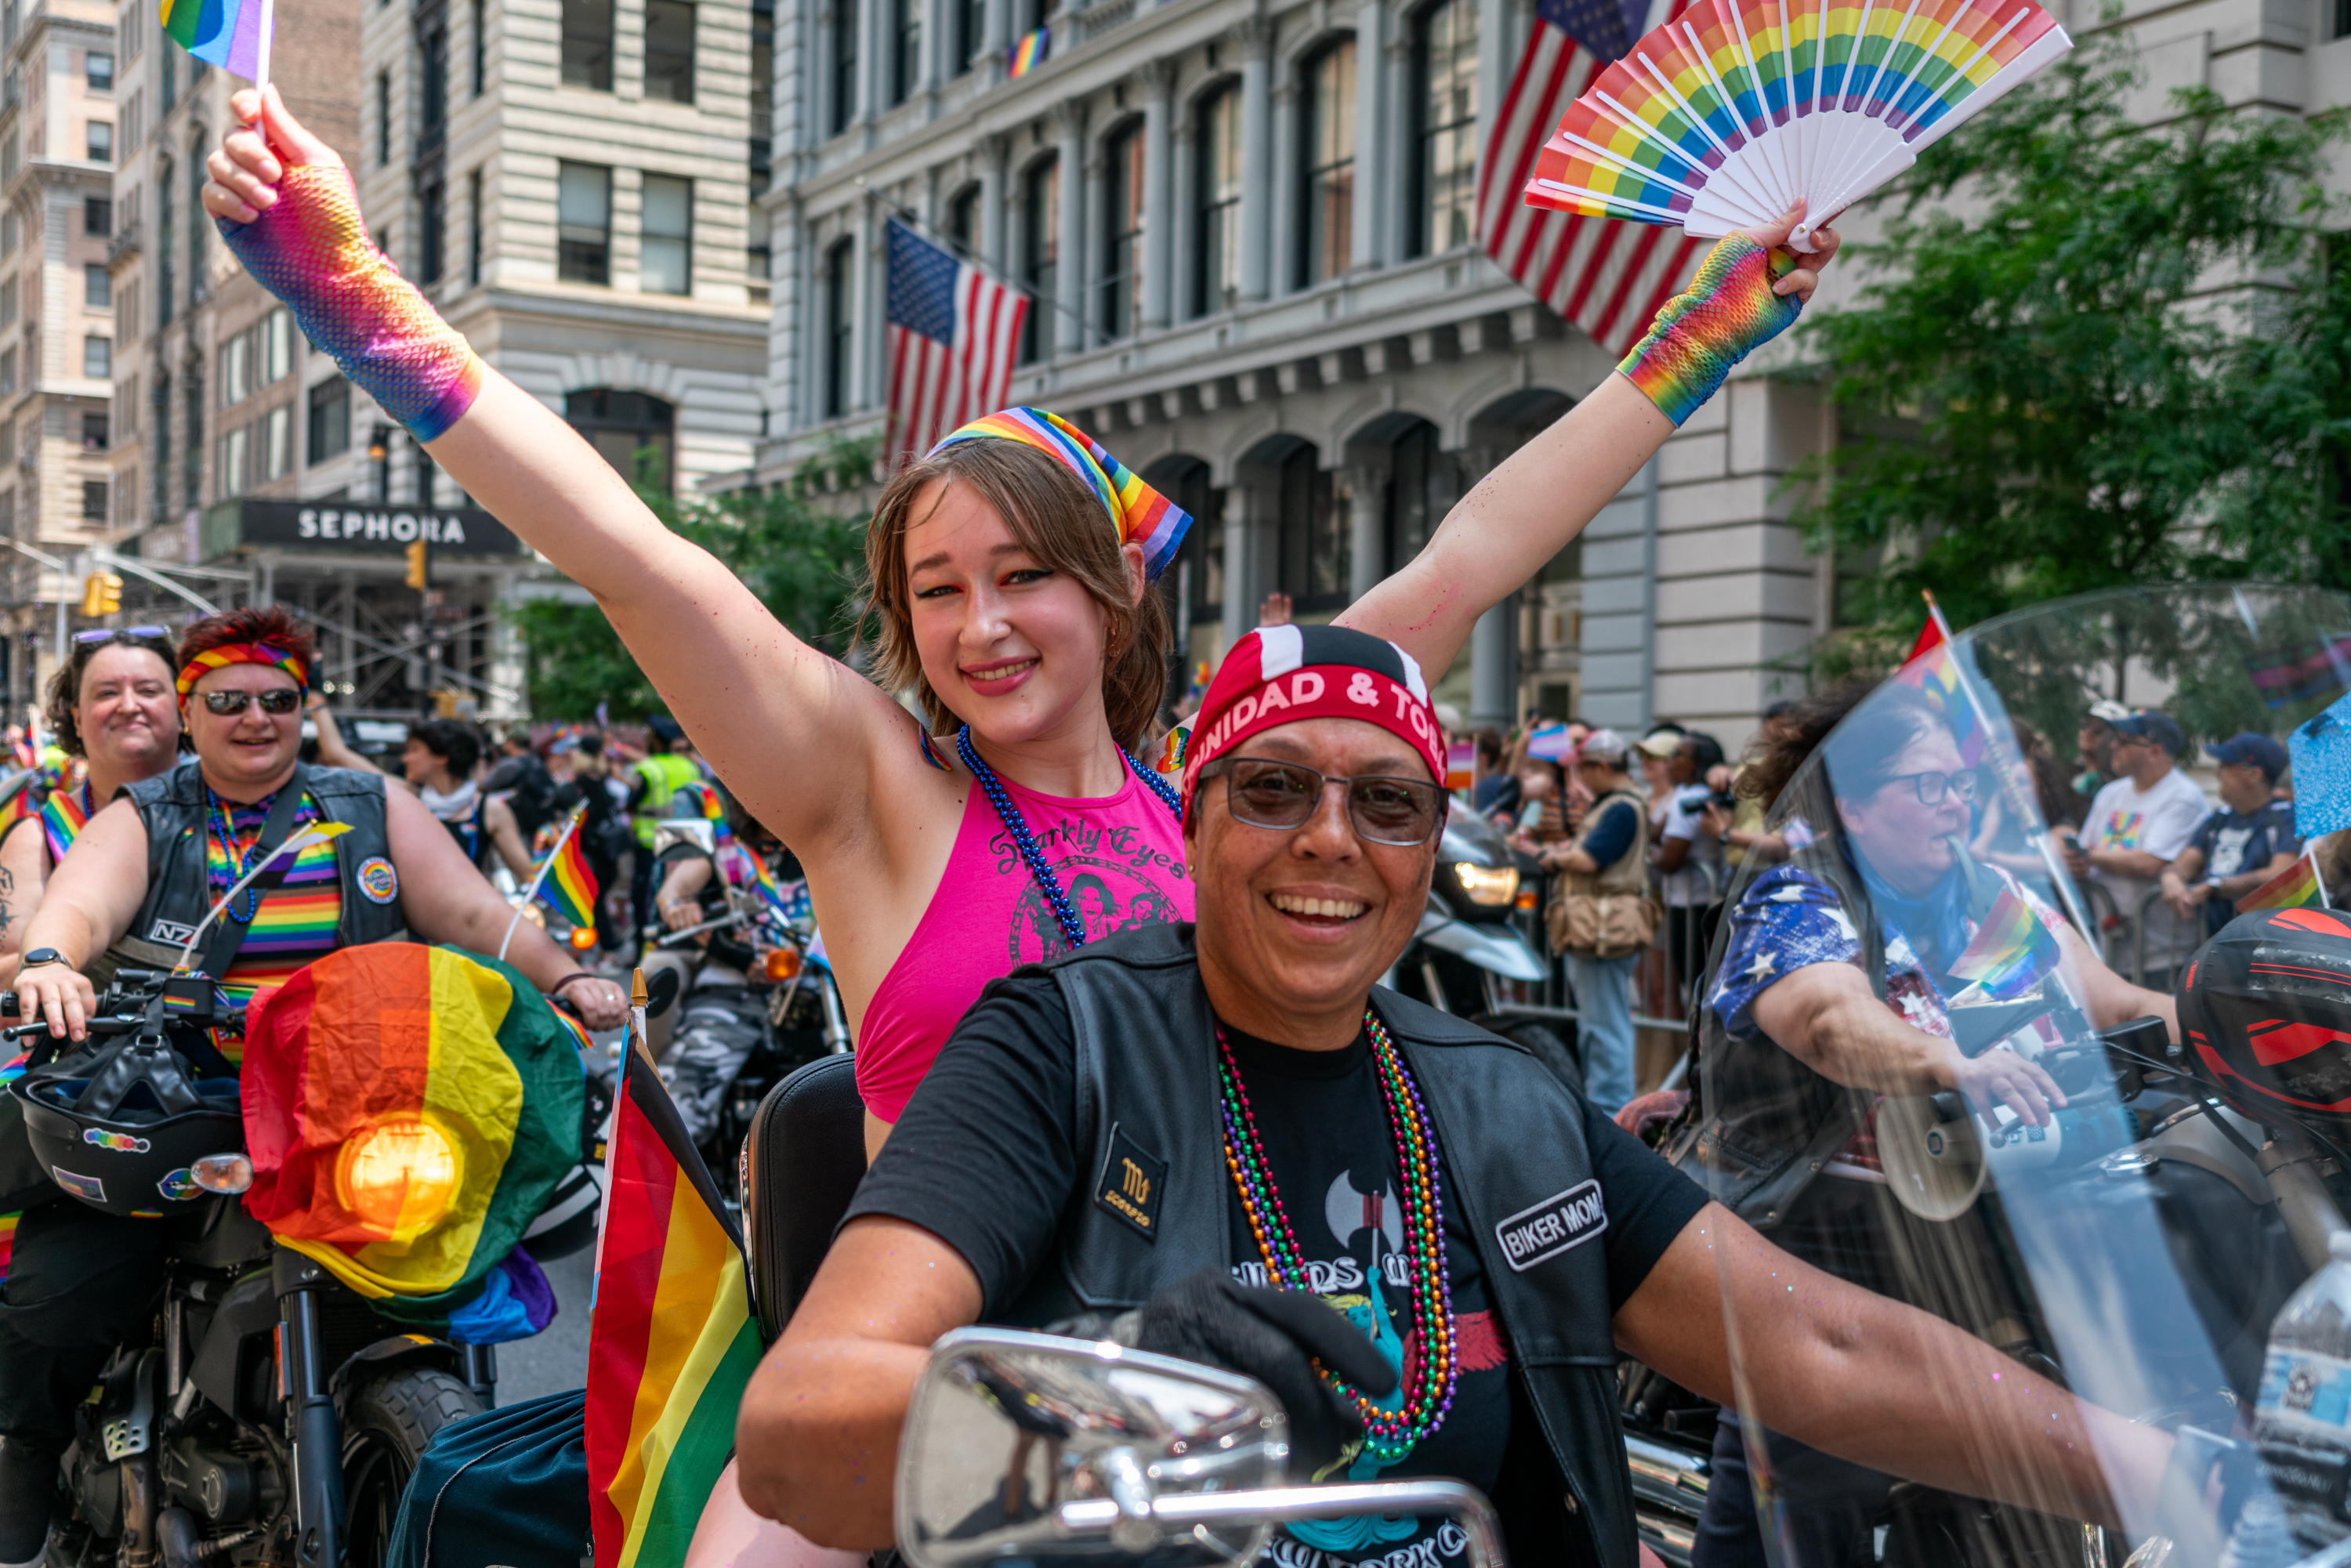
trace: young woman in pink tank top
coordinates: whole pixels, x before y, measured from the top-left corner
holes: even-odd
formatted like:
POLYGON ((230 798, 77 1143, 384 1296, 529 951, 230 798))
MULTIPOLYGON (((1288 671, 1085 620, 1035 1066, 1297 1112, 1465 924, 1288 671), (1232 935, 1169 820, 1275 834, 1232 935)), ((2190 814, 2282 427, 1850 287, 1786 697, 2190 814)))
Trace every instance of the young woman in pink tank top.
MULTIPOLYGON (((737 797, 800 858, 858 1041, 876 1142, 981 982, 1027 960, 1131 923, 1191 915, 1173 803, 1142 761, 1164 688, 1169 626, 1149 580, 1181 541, 1184 517, 1074 427, 1038 411, 1010 410, 977 421, 894 475, 877 505, 866 551, 881 639, 872 680, 799 641, 718 560, 664 528, 554 412, 484 363, 371 245, 338 156, 267 95, 233 94, 235 126, 211 158, 204 203, 240 259, 468 493, 592 595, 700 750, 737 797), (911 690, 930 722, 921 726, 890 695, 911 690)), ((1623 366, 1464 497, 1419 557, 1348 609, 1341 622, 1398 643, 1437 681, 1467 642, 1477 617, 1531 578, 1625 486, 1738 360, 1791 321, 1835 243, 1821 229, 1810 257, 1779 250, 1800 214, 1722 243, 1623 366)))

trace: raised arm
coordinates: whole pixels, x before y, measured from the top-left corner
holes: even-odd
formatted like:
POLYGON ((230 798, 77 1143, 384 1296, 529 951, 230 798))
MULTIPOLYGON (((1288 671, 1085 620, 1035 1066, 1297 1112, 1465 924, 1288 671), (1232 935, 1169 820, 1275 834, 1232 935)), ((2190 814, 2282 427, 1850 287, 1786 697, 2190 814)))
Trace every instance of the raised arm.
POLYGON ((1601 386, 1487 476, 1455 506, 1420 554, 1338 617, 1340 622, 1395 642, 1413 654, 1433 682, 1449 667, 1481 614, 1525 584, 1613 500, 1740 359, 1792 322, 1839 245, 1833 229, 1815 230, 1816 254, 1799 259, 1781 246, 1803 214, 1799 206, 1771 226, 1729 236, 1709 254, 1687 290, 1663 307, 1651 332, 1601 386))
POLYGON ((664 528, 620 476, 557 414, 481 361, 369 241, 350 176, 337 153, 288 115, 277 93, 245 89, 230 99, 238 123, 211 157, 204 203, 243 265, 289 306, 310 340, 331 351, 349 377, 404 424, 468 493, 594 596, 668 706, 759 818, 805 854, 859 833, 874 795, 872 766, 887 746, 912 752, 912 721, 871 684, 799 642, 716 559, 664 528), (810 758, 823 758, 824 788, 808 788, 810 758))

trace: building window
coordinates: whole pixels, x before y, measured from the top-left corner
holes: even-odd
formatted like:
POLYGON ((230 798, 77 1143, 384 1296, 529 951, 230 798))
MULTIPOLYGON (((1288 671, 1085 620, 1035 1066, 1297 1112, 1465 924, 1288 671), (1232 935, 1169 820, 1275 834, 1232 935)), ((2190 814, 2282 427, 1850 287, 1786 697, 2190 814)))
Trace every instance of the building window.
POLYGON ((86 156, 88 161, 99 163, 111 163, 113 157, 113 126, 111 122, 92 120, 86 125, 86 156))
POLYGON ((598 388, 569 392, 566 397, 565 419, 624 477, 640 486, 669 490, 674 444, 675 408, 666 401, 636 392, 598 388))
POLYGON ((242 402, 254 390, 252 382, 254 333, 241 333, 221 340, 217 357, 221 407, 227 408, 242 402))
POLYGON ((1141 254, 1144 144, 1140 122, 1131 122, 1112 135, 1107 145, 1103 188, 1102 274, 1098 291, 1098 327, 1105 338, 1115 340, 1134 335, 1139 325, 1138 259, 1141 254))
POLYGON ((1423 421, 1397 439, 1392 444, 1389 483, 1386 488, 1384 525, 1386 564, 1394 570, 1417 556, 1453 502, 1453 460, 1439 450, 1437 428, 1423 421))
POLYGON ((392 160, 392 88, 390 71, 379 71, 376 83, 377 109, 376 162, 379 166, 388 166, 392 160))
POLYGON ((469 14, 470 26, 469 51, 469 97, 479 98, 486 89, 486 0, 471 0, 469 14))
POLYGON ((416 283, 426 286, 437 284, 443 276, 444 257, 445 215, 445 187, 438 177, 421 183, 417 191, 416 283))
POLYGON ((831 131, 836 135, 845 131, 856 116, 858 68, 858 0, 832 0, 831 131))
POLYGON ((644 97, 649 99, 689 104, 695 101, 695 6, 685 0, 645 0, 644 97))
POLYGON ((478 286, 482 282, 484 211, 483 203, 483 175, 479 168, 470 172, 467 178, 468 227, 468 246, 466 280, 469 287, 478 286))
POLYGON ((691 263, 692 181, 681 177, 648 173, 643 178, 640 255, 640 287, 642 291, 686 296, 692 292, 691 263))
POLYGON ((448 38, 445 26, 435 26, 424 31, 420 41, 419 75, 419 121, 416 140, 420 150, 439 144, 445 135, 447 110, 448 38))
POLYGON ((845 238, 835 243, 826 256, 824 310, 826 334, 822 405, 825 418, 838 418, 849 413, 854 335, 853 318, 854 242, 845 238))
POLYGON ((1231 308, 1238 299, 1241 280, 1241 237, 1240 209, 1242 190, 1241 94, 1236 86, 1227 85, 1201 104, 1197 131, 1196 246, 1192 308, 1194 315, 1213 315, 1231 308))
POLYGON ((202 504, 202 455, 204 444, 204 411, 201 375, 191 375, 184 388, 184 424, 182 451, 181 503, 183 509, 193 509, 202 504))
MULTIPOLYGON (((174 196, 176 186, 173 166, 168 158, 159 159, 155 188, 157 230, 155 253, 158 269, 157 327, 169 326, 174 316, 176 232, 174 196)), ((162 469, 159 465, 157 483, 162 484, 162 469)))
POLYGON ((225 498, 238 495, 246 487, 249 450, 249 426, 241 426, 221 437, 216 487, 219 497, 225 498))
POLYGON ((267 412, 264 424, 262 482, 275 481, 284 476, 290 468, 293 411, 290 404, 282 403, 267 412))
POLYGON ((1343 606, 1349 580, 1348 519, 1335 505, 1331 474, 1321 468, 1314 448, 1301 445, 1281 463, 1279 523, 1279 582, 1282 591, 1291 595, 1297 611, 1308 612, 1343 606))
POLYGON ((87 451, 102 452, 110 445, 110 414, 105 411, 85 411, 80 417, 82 447, 87 451))
POLYGON ((85 264, 85 306, 90 308, 110 308, 112 305, 111 276, 102 264, 85 264))
POLYGON ((188 182, 187 201, 189 214, 187 259, 189 274, 188 289, 191 305, 205 298, 206 235, 212 229, 211 220, 203 214, 202 193, 207 178, 204 164, 204 146, 201 141, 191 147, 187 166, 188 182))
POLYGON ((561 85, 600 91, 612 91, 614 16, 613 0, 562 0, 561 85))
POLYGON ((1414 225, 1408 254, 1423 256, 1468 244, 1475 236, 1475 185, 1478 53, 1476 0, 1446 0, 1422 15, 1415 29, 1411 62, 1413 87, 1410 99, 1418 152, 1410 172, 1415 185, 1405 206, 1414 225))
POLYGON ((111 53, 93 50, 87 54, 85 77, 87 87, 93 91, 112 91, 114 78, 114 57, 111 53))
POLYGON ((275 383, 291 373, 293 358, 293 328, 289 312, 282 307, 273 310, 264 320, 259 332, 260 349, 260 380, 265 384, 275 383))
POLYGON ((954 18, 952 74, 959 76, 970 71, 985 39, 986 0, 951 0, 954 18))
POLYGON ((771 182, 774 57, 774 0, 756 0, 752 7, 751 78, 749 99, 750 134, 748 138, 749 193, 756 197, 768 190, 771 182))
POLYGON ((893 45, 891 104, 894 105, 906 102, 922 81, 922 10, 924 0, 891 0, 893 45))
POLYGON ((0 283, 0 329, 14 325, 18 316, 19 292, 18 280, 13 276, 0 283))
POLYGON ((1045 345, 1051 341, 1050 330, 1044 323, 1054 315, 1058 295, 1058 158, 1049 158, 1030 166, 1023 177, 1022 227, 1022 283, 1031 298, 1024 323, 1018 362, 1029 363, 1041 357, 1045 345))
POLYGON ((349 450, 350 432, 350 391, 349 382, 337 376, 311 388, 308 395, 307 463, 312 466, 340 455, 349 450))
POLYGON ((0 394, 13 393, 16 389, 17 378, 18 350, 12 347, 0 351, 0 394))
POLYGON ((1303 133, 1299 141, 1306 160, 1301 185, 1304 201, 1297 272, 1298 286, 1303 287, 1344 274, 1350 264, 1353 163, 1355 47, 1351 37, 1328 47, 1305 67, 1299 105, 1303 133))
POLYGON ((611 170, 602 166, 564 162, 559 164, 559 276, 565 280, 599 285, 610 283, 611 170))
POLYGON ((89 196, 84 198, 83 208, 85 236, 94 238, 110 237, 112 233, 112 203, 110 197, 89 196))
MULTIPOLYGON (((176 102, 177 57, 172 49, 164 49, 159 56, 157 66, 162 112, 168 113, 176 102)), ((159 486, 162 483, 160 472, 156 480, 159 486)))
POLYGON ((976 255, 979 238, 979 214, 982 188, 975 183, 965 187, 950 198, 947 207, 947 232, 964 258, 968 259, 976 255))
POLYGON ((81 517, 84 521, 103 522, 108 519, 109 486, 105 480, 86 480, 81 483, 81 517))
POLYGON ((110 340, 106 337, 90 335, 85 337, 82 361, 82 372, 85 377, 95 379, 108 379, 110 375, 110 340))

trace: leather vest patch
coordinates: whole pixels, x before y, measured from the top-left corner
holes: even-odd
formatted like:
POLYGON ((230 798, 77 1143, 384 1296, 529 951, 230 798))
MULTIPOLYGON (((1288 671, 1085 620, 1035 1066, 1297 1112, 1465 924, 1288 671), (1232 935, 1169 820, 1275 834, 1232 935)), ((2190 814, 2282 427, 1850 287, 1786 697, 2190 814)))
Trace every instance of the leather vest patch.
POLYGON ((1596 1179, 1588 1179, 1499 1222, 1494 1230, 1505 1260, 1514 1271, 1523 1272, 1540 1263, 1575 1248, 1605 1231, 1609 1223, 1604 1197, 1596 1179))
POLYGON ((1158 1211, 1166 1180, 1167 1163, 1151 1153, 1115 1123, 1111 1133, 1106 1157, 1096 1185, 1094 1203, 1148 1239, 1155 1240, 1158 1211))

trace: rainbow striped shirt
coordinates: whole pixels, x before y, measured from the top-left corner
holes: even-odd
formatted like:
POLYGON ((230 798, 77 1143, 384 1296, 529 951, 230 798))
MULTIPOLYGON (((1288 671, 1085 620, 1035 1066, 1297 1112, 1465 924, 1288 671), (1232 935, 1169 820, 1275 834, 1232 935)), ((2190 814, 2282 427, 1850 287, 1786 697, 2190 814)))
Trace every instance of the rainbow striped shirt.
MULTIPOLYGON (((245 1007, 259 988, 280 985, 297 971, 336 948, 340 913, 340 879, 334 841, 327 841, 303 849, 282 883, 265 897, 226 976, 218 977, 218 988, 230 1007, 245 1007)), ((251 860, 275 797, 245 805, 214 798, 207 823, 206 853, 212 896, 215 901, 233 885, 251 860), (220 812, 228 810, 235 848, 222 842, 220 812)), ((297 808, 291 832, 308 823, 329 820, 307 795, 297 808)), ((242 1037, 216 1028, 214 1043, 232 1062, 241 1061, 242 1037)), ((224 920, 238 918, 249 906, 250 893, 240 894, 224 920)))

